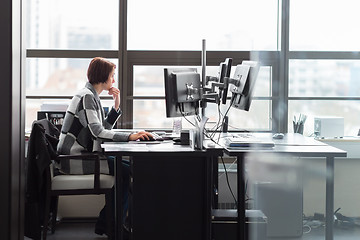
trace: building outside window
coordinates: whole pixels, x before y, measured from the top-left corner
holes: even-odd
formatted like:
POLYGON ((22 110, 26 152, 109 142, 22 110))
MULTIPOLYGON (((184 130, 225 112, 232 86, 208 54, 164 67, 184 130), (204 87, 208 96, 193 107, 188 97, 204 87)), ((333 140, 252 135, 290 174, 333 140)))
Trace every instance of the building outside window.
MULTIPOLYGON (((290 0, 289 7, 283 8, 287 0, 263 0, 245 1, 225 0, 221 2, 200 0, 194 1, 139 0, 127 1, 106 0, 106 4, 93 0, 61 1, 27 0, 25 4, 27 60, 26 65, 26 128, 30 128, 42 103, 47 102, 68 101, 76 91, 83 87, 86 81, 86 70, 91 57, 100 56, 108 58, 117 65, 116 83, 121 90, 123 115, 118 127, 129 128, 171 128, 172 119, 166 118, 165 111, 163 68, 190 66, 197 67, 201 73, 201 49, 202 39, 206 39, 207 59, 206 73, 213 76, 217 74, 219 63, 227 57, 234 58, 233 73, 236 65, 251 58, 255 54, 262 65, 256 84, 254 99, 249 112, 233 109, 229 111, 230 120, 229 124, 230 130, 273 131, 293 131, 291 120, 300 113, 309 115, 304 130, 305 135, 313 134, 313 117, 318 116, 343 116, 345 120, 345 135, 355 135, 360 124, 358 118, 353 116, 360 115, 357 105, 359 88, 358 78, 360 70, 358 49, 360 34, 353 30, 350 23, 358 22, 358 14, 348 14, 356 9, 347 7, 355 4, 355 0, 348 0, 342 2, 290 0), (287 67, 282 68, 284 62, 287 67), (286 16, 284 22, 282 16, 286 16)), ((206 113, 210 118, 209 127, 217 121, 216 106, 209 104, 206 113)), ((105 105, 112 105, 111 98, 104 93, 105 105)), ((220 106, 224 113, 228 106, 220 106)))

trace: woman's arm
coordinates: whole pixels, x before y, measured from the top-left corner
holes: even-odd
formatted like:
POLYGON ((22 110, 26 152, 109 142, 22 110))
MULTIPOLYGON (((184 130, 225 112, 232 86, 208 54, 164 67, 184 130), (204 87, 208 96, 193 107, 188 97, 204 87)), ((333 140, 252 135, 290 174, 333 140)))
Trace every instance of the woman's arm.
MULTIPOLYGON (((98 115, 98 111, 96 101, 92 95, 87 94, 82 98, 83 103, 83 107, 84 111, 79 111, 79 118, 83 125, 88 127, 93 137, 103 139, 114 141, 128 141, 130 133, 126 132, 115 132, 104 128, 104 127, 100 118, 101 116, 98 115)), ((107 119, 109 120, 110 115, 107 119)))

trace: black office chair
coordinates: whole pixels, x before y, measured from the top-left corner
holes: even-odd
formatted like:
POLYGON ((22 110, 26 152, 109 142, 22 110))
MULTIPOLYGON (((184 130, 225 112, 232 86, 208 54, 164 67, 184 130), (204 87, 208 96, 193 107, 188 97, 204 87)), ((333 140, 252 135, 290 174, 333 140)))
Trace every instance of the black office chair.
MULTIPOLYGON (((114 184, 114 177, 110 175, 100 174, 100 155, 96 153, 86 153, 79 155, 59 155, 55 152, 58 141, 59 131, 51 122, 46 119, 42 119, 33 123, 32 131, 30 136, 28 152, 27 173, 27 192, 26 194, 28 203, 35 199, 40 200, 38 205, 39 209, 37 213, 40 220, 39 222, 42 226, 42 235, 44 240, 46 240, 48 228, 53 234, 55 231, 59 195, 82 195, 105 194, 107 222, 108 227, 107 232, 110 240, 112 237, 112 224, 111 218, 112 214, 111 203, 111 190, 114 184), (58 162, 68 159, 90 159, 95 161, 94 168, 94 174, 86 175, 54 175, 52 160, 58 162), (38 197, 30 197, 34 190, 43 193, 38 197), (31 180, 35 177, 35 181, 31 180)), ((28 231, 25 223, 25 233, 28 231)), ((24 218, 31 221, 28 216, 24 218)), ((37 232, 36 236, 40 235, 37 232)))

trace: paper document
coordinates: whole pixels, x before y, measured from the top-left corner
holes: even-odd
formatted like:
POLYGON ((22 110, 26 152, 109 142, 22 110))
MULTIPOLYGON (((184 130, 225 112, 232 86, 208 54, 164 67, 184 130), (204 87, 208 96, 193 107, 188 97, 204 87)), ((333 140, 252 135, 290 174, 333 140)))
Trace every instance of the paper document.
POLYGON ((146 144, 141 144, 120 142, 111 142, 109 143, 105 143, 101 144, 101 146, 106 152, 109 151, 122 151, 131 150, 135 148, 138 148, 140 152, 145 152, 149 151, 149 150, 146 144))
POLYGON ((225 142, 226 146, 231 147, 274 147, 275 145, 273 141, 269 140, 265 140, 257 138, 254 136, 250 134, 241 134, 237 135, 228 137, 225 138, 225 142))

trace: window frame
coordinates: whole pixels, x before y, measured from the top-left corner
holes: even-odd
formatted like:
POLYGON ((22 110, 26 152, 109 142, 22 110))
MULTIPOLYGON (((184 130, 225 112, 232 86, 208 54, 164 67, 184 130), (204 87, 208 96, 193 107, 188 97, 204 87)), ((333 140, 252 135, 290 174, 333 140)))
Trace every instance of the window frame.
MULTIPOLYGON (((279 26, 278 31, 279 38, 278 51, 207 51, 206 66, 216 66, 227 57, 232 57, 235 65, 246 59, 253 59, 254 56, 259 59, 264 66, 271 66, 272 93, 269 98, 272 102, 270 119, 273 132, 288 132, 288 100, 294 100, 298 101, 307 100, 360 100, 360 97, 288 97, 289 77, 289 61, 295 59, 309 59, 360 60, 360 52, 349 52, 299 51, 289 51, 289 36, 290 0, 279 0, 278 22, 279 26)), ((120 0, 119 5, 119 37, 118 50, 63 50, 41 49, 26 49, 26 58, 92 58, 98 56, 109 58, 118 59, 118 64, 117 69, 119 78, 118 85, 121 91, 121 107, 123 111, 123 116, 116 127, 123 128, 132 128, 133 124, 133 100, 140 99, 164 99, 164 97, 158 96, 133 96, 133 67, 137 65, 192 65, 201 66, 201 51, 143 51, 127 50, 127 0, 120 0)), ((51 95, 35 96, 26 95, 26 99, 69 99, 73 96, 55 96, 51 95)), ((111 96, 101 96, 102 99, 111 99, 111 96)))

